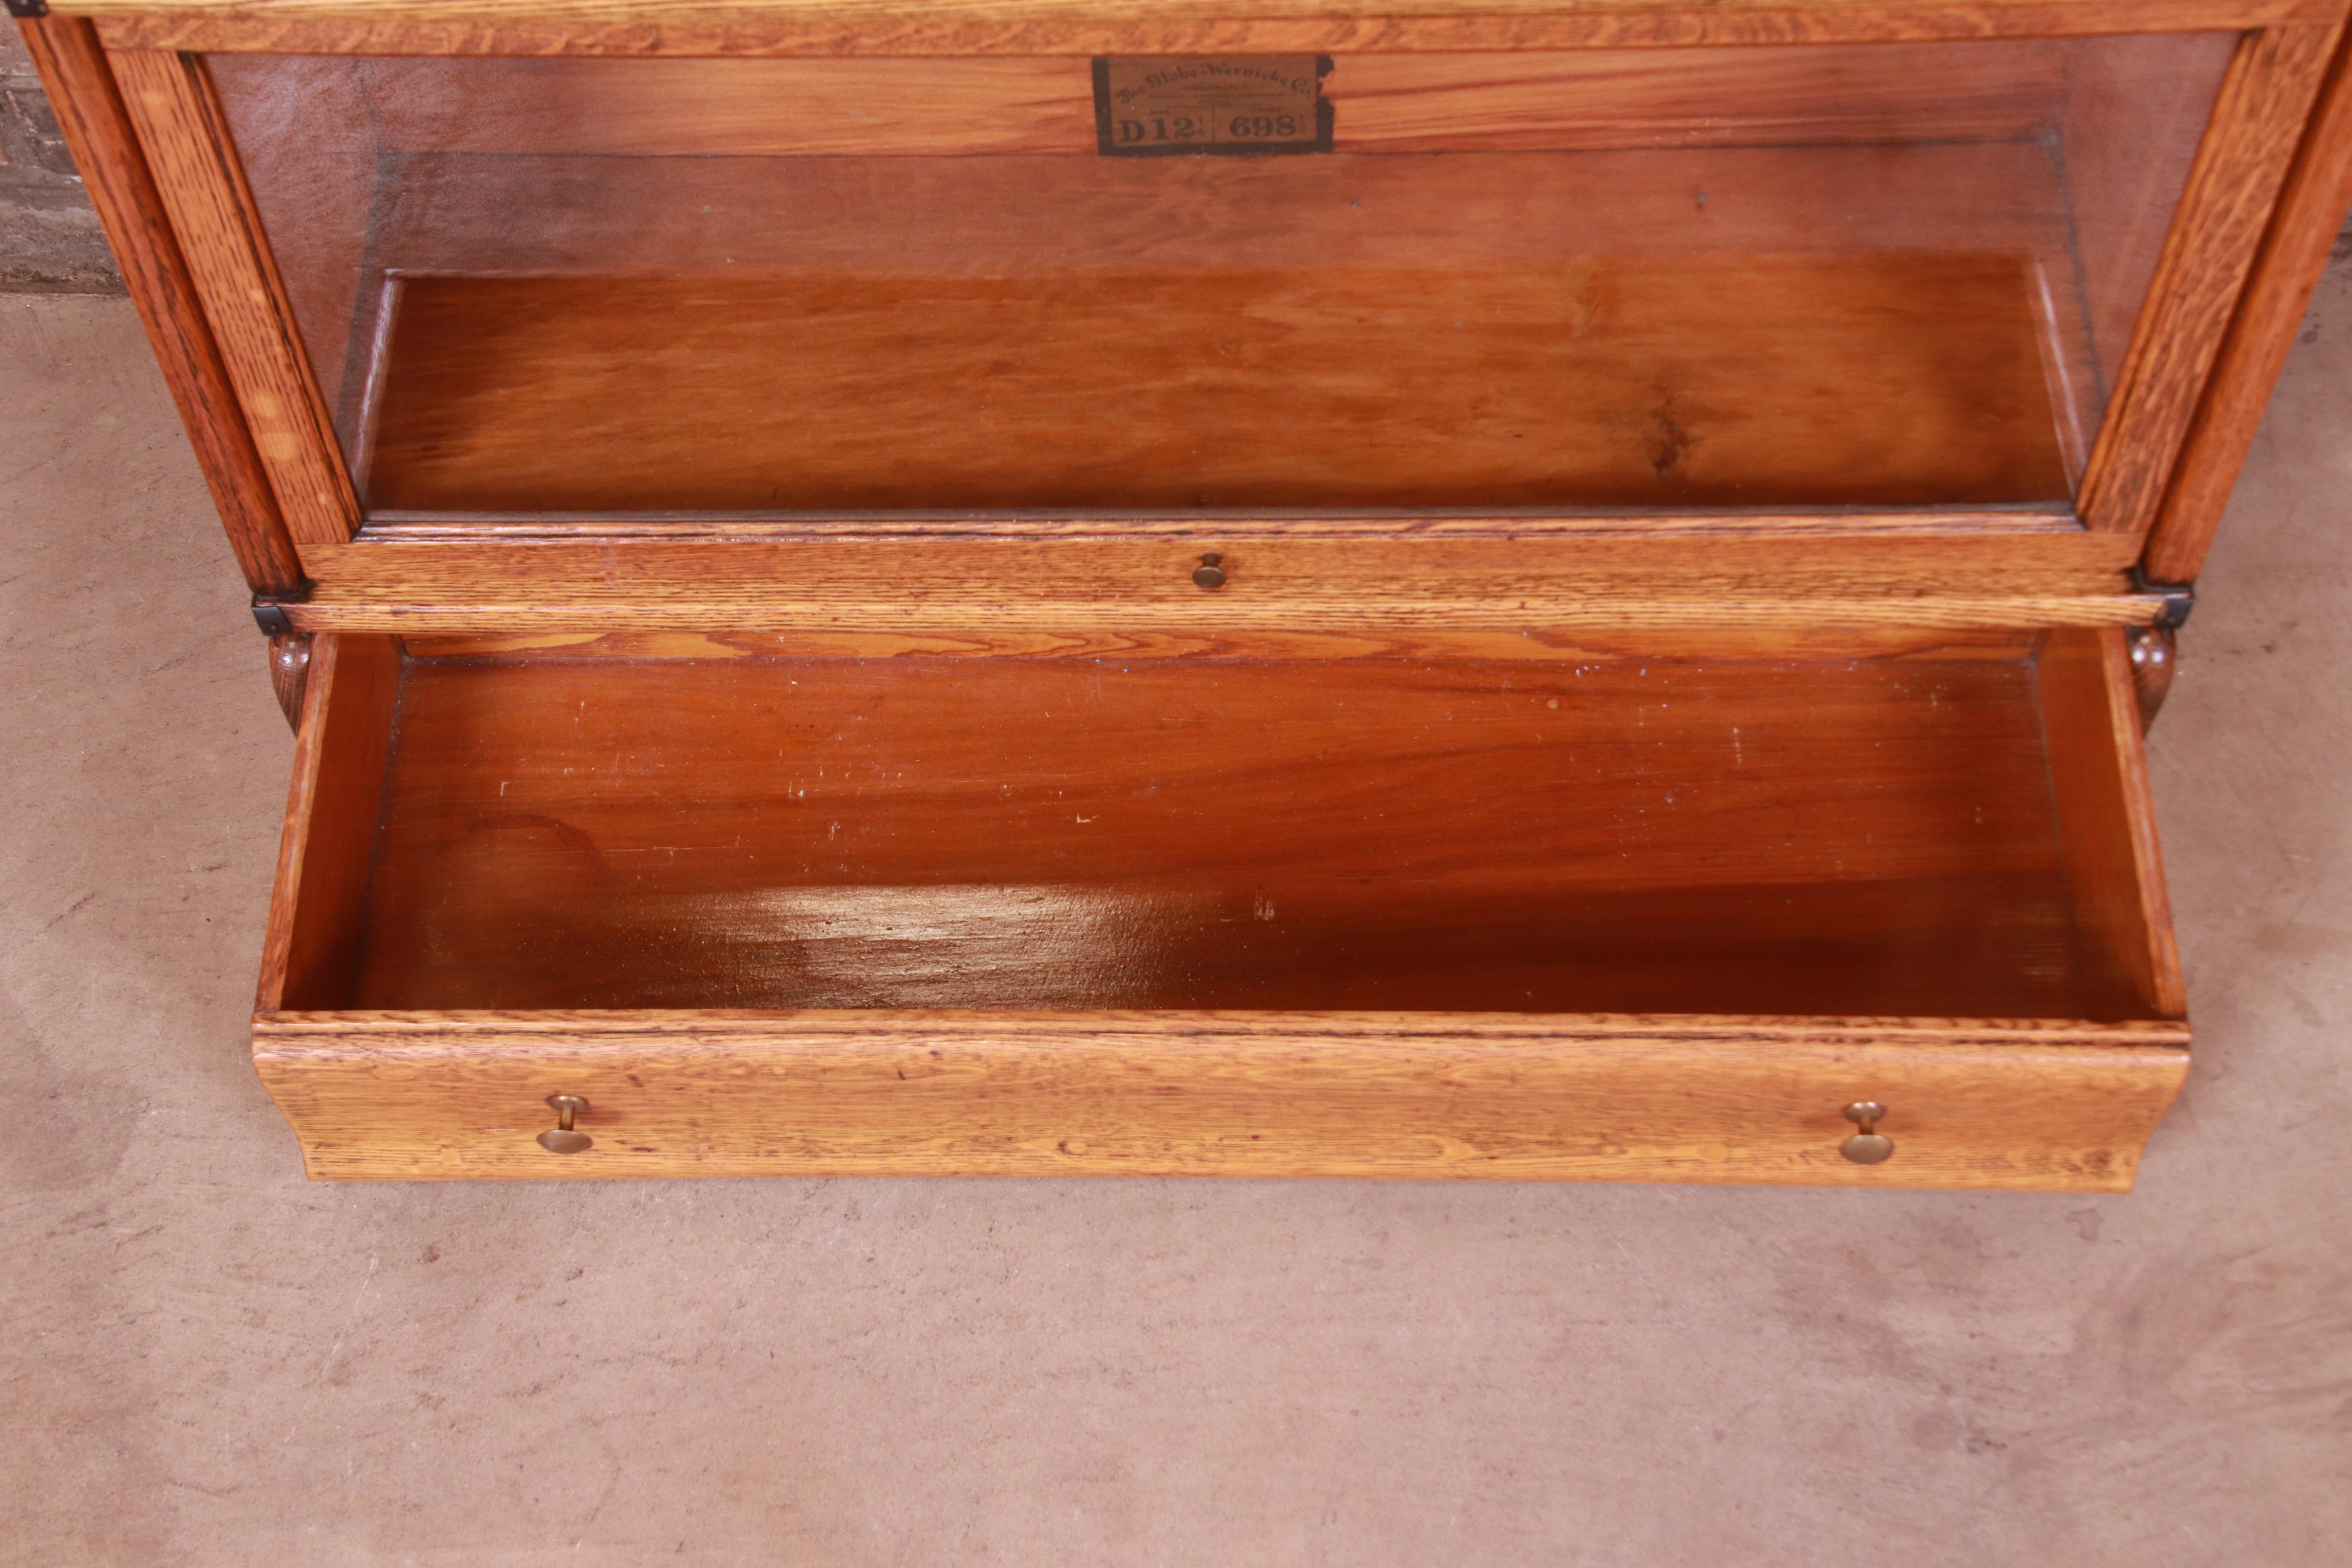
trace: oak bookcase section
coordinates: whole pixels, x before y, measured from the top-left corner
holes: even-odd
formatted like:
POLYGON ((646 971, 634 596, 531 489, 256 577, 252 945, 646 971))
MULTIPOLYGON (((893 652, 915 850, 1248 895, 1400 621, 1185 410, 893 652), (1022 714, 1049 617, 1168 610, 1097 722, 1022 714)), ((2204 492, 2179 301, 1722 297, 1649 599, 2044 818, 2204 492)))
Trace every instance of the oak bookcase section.
POLYGON ((21 24, 119 254, 251 587, 298 752, 254 1026, 256 1065, 319 1178, 1146 1173, 1661 1180, 2119 1191, 2187 1073, 2189 1031, 2141 749, 2215 523, 2352 188, 2346 0, 1440 0, 1390 17, 1328 0, 987 0, 919 7, 780 0, 57 0, 21 24))
POLYGON ((421 61, 223 55, 210 68, 369 513, 835 513, 843 511, 2068 506, 2235 48, 2227 32, 2139 37, 1767 50, 1323 57, 1320 84, 1336 128, 1328 155, 1140 160, 1101 156, 1086 60, 421 61))

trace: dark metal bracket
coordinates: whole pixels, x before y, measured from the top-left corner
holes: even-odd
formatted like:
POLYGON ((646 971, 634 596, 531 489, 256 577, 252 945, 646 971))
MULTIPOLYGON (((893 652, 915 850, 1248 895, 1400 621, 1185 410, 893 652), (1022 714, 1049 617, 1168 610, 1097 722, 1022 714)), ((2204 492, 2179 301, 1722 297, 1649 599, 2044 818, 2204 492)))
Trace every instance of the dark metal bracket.
POLYGON ((2195 605, 2194 584, 2157 583, 2147 579, 2141 567, 2135 565, 2130 573, 2134 595, 2144 596, 2159 596, 2162 600, 2156 620, 2152 624, 2155 629, 2168 632, 2178 631, 2187 621, 2195 605))
POLYGON ((292 635, 294 629, 289 607, 305 602, 309 597, 310 586, 307 583, 295 593, 275 595, 255 595, 250 607, 259 630, 267 637, 277 637, 292 635))
POLYGON ((47 0, 5 0, 5 9, 11 16, 27 19, 42 18, 49 14, 47 0))

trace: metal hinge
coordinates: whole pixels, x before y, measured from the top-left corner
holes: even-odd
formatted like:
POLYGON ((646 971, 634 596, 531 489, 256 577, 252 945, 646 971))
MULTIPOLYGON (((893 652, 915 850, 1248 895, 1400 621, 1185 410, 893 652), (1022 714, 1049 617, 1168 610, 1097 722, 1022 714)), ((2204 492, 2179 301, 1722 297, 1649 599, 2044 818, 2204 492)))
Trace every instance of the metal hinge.
POLYGON ((251 606, 256 624, 265 636, 275 637, 291 635, 295 631, 288 606, 306 602, 310 595, 310 584, 306 583, 295 592, 276 595, 254 595, 251 606))
POLYGON ((40 18, 48 15, 49 7, 47 0, 5 0, 5 8, 10 16, 20 18, 40 18))
POLYGON ((2147 579, 2139 566, 2136 565, 2131 570, 2132 589, 2136 595, 2160 597, 2162 601, 2152 627, 2161 631, 2176 631, 2186 622, 2194 607, 2195 598, 2193 584, 2155 583, 2147 579))

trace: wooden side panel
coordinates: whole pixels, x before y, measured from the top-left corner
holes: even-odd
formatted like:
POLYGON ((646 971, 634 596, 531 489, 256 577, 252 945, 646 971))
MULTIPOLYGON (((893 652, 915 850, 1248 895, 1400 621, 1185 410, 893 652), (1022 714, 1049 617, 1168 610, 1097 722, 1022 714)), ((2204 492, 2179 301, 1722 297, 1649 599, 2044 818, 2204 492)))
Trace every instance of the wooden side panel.
POLYGON ((359 950, 400 675, 398 645, 389 637, 360 635, 314 637, 297 739, 293 778, 264 949, 258 1005, 329 1007, 344 1005, 357 982, 359 950))
POLYGON ((2120 628, 2064 628, 2051 633, 2038 662, 2053 790, 2075 919, 2086 934, 2085 955, 2106 954, 2118 978, 2149 1015, 2172 1019, 2186 1016, 2186 997, 2158 840, 2129 650, 2120 628))
POLYGON ((2352 43, 2347 43, 2332 65, 2325 94, 2299 153, 2184 448, 2174 485, 2164 500, 2145 563, 2149 580, 2168 584, 2193 582, 2200 569, 2276 381, 2352 199, 2352 43))
POLYGON ((1151 0, 965 0, 925 5, 807 0, 279 0, 261 7, 232 0, 58 0, 58 10, 100 18, 109 47, 400 55, 948 56, 1465 51, 1948 39, 2254 27, 2331 20, 2341 13, 2336 0, 1421 0, 1409 15, 1365 16, 1347 0, 1295 0, 1248 7, 1214 0, 1160 5, 1151 0))
POLYGON ((1894 1020, 1806 1021, 1262 1014, 1070 1015, 867 1012, 777 1014, 259 1016, 254 1028, 257 1068, 300 1139, 309 1173, 320 1179, 576 1178, 705 1175, 1224 1175, 1723 1182, 2084 1191, 2127 1190, 2144 1142, 2177 1092, 2189 1060, 2179 1028, 2007 1026, 1894 1020), (1843 1106, 1866 1098, 1885 1103, 1895 1157, 1873 1167, 1843 1160, 1843 1106), (565 1157, 538 1148, 550 1092, 583 1094, 592 1150, 565 1157))
POLYGON ((112 69, 186 254, 196 288, 291 533, 300 549, 342 543, 358 527, 358 508, 286 295, 258 223, 226 126, 200 59, 161 52, 114 55, 112 69))
POLYGON ((2338 25, 2272 28, 2247 36, 2233 62, 2182 200, 2081 490, 2079 510, 2090 527, 2145 537, 2213 363, 2338 37, 2338 25))
POLYGON ((20 26, 70 149, 106 230, 244 575, 256 595, 276 596, 295 593, 303 582, 301 563, 238 403, 218 343, 207 325, 188 264, 90 26, 85 22, 53 17, 22 20, 20 26))

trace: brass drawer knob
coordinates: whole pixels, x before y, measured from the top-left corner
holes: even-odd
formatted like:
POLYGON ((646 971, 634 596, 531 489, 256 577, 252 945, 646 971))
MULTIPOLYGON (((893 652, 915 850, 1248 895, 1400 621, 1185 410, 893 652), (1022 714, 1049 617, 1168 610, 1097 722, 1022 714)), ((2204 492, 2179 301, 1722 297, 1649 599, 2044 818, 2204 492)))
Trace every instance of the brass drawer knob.
POLYGON ((1222 586, 1227 582, 1227 575, 1222 566, 1222 554, 1218 552, 1207 552, 1201 556, 1201 564, 1191 574, 1194 583, 1202 589, 1213 590, 1222 586))
POLYGON ((1863 1101, 1848 1105, 1843 1111, 1845 1118, 1857 1124, 1859 1131, 1841 1143, 1841 1152, 1846 1160, 1856 1163, 1874 1164, 1887 1160, 1895 1150, 1892 1141, 1875 1131, 1877 1121, 1887 1115, 1886 1106, 1875 1101, 1863 1101))
POLYGON ((590 1102, 582 1096, 557 1092, 547 1097, 546 1103, 559 1113, 558 1127, 540 1133, 537 1141, 542 1148, 559 1154, 577 1153, 592 1147, 593 1140, 588 1134, 575 1130, 575 1116, 588 1109, 590 1102))

